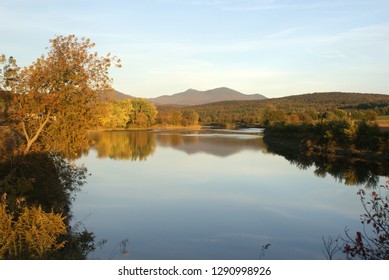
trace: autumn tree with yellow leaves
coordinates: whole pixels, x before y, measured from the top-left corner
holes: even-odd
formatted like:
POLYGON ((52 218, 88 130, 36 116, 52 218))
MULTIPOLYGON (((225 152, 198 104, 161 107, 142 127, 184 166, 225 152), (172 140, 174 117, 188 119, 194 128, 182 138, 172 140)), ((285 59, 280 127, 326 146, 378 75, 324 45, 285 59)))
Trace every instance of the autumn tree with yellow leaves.
POLYGON ((9 197, 0 201, 0 259, 84 259, 94 248, 94 234, 87 231, 76 232, 69 225, 70 216, 71 193, 83 184, 86 174, 86 168, 76 166, 63 158, 72 158, 88 143, 87 130, 98 124, 106 102, 110 100, 112 80, 109 76, 111 66, 120 66, 120 60, 109 54, 102 56, 92 50, 96 45, 88 39, 70 36, 58 36, 50 41, 48 51, 29 66, 19 68, 15 58, 0 54, 0 195, 9 197), (15 202, 24 199, 23 205, 15 206, 15 202))
POLYGON ((37 151, 42 150, 59 151, 71 154, 76 152, 79 147, 87 142, 85 131, 98 121, 98 117, 102 101, 106 101, 107 97, 104 93, 108 92, 111 88, 112 80, 109 76, 109 70, 112 65, 120 66, 120 60, 109 54, 101 56, 96 52, 91 52, 95 45, 89 39, 83 38, 79 39, 74 35, 60 36, 50 40, 51 45, 48 49, 48 54, 40 57, 30 66, 22 68, 18 67, 14 58, 7 60, 3 54, 0 61, 4 66, 0 76, 0 90, 11 92, 11 99, 8 110, 8 116, 15 129, 22 135, 24 142, 22 153, 26 154, 33 150, 37 151))

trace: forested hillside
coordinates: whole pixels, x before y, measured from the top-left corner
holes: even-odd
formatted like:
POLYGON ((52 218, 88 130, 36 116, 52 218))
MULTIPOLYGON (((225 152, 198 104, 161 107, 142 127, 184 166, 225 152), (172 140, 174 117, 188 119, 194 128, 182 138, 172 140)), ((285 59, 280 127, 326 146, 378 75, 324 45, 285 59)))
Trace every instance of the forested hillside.
POLYGON ((199 120, 201 124, 210 124, 214 123, 223 124, 245 124, 249 125, 256 124, 261 124, 265 111, 271 111, 280 117, 287 117, 292 118, 291 122, 299 122, 298 117, 303 123, 305 119, 315 118, 319 118, 321 114, 331 111, 342 110, 349 113, 357 114, 369 110, 374 111, 376 115, 389 115, 389 95, 379 94, 345 93, 343 92, 327 92, 319 93, 305 94, 278 98, 250 101, 226 101, 190 107, 198 113, 200 118, 199 120), (285 114, 285 116, 280 115, 285 114))

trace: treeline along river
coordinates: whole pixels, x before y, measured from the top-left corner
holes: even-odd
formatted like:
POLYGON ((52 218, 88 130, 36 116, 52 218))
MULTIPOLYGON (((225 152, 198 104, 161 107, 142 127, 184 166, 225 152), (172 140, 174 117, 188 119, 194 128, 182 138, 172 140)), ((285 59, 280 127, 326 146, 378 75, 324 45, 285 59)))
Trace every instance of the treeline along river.
MULTIPOLYGON (((264 143, 262 129, 228 130, 216 130, 204 129, 191 131, 109 131, 92 133, 90 137, 93 144, 76 163, 86 165, 91 175, 76 197, 73 207, 73 222, 82 224, 96 235, 96 241, 107 240, 105 244, 88 256, 92 259, 303 259, 325 259, 323 252, 323 238, 336 237, 347 229, 352 233, 361 230, 360 216, 364 211, 357 193, 360 188, 375 190, 388 179, 388 163, 368 163, 350 159, 337 159, 327 160, 297 155, 264 143)), ((336 257, 341 259, 347 258, 340 250, 336 257)))

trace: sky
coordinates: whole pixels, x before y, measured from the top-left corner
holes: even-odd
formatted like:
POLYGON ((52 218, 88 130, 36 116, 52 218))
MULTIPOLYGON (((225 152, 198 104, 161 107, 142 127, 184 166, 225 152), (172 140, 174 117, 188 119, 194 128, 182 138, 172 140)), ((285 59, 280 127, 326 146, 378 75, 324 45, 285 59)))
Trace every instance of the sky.
POLYGON ((46 54, 49 41, 57 36, 73 34, 79 37, 86 37, 96 44, 95 50, 103 55, 111 53, 121 58, 123 67, 110 72, 115 90, 134 96, 148 98, 177 93, 190 89, 205 90, 221 87, 228 87, 246 94, 260 93, 270 98, 306 93, 328 91, 339 91, 389 94, 389 1, 385 0, 164 0, 112 0, 108 1, 92 0, 52 0, 0 0, 0 54, 15 57, 20 66, 28 66, 42 54, 46 54))

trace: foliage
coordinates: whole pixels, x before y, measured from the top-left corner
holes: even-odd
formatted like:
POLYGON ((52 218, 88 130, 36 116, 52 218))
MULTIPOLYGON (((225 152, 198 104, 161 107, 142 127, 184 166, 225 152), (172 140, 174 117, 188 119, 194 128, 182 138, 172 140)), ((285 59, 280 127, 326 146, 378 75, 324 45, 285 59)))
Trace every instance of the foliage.
POLYGON ((129 122, 133 109, 132 103, 130 99, 121 99, 119 100, 115 100, 110 102, 106 102, 104 105, 105 109, 102 114, 100 118, 100 125, 105 128, 125 128, 129 122))
POLYGON ((193 110, 186 110, 182 112, 182 122, 183 126, 193 126, 198 124, 199 116, 197 112, 193 110))
POLYGON ((133 98, 131 99, 122 99, 105 102, 104 108, 100 117, 100 125, 105 128, 124 128, 128 127, 137 128, 147 128, 154 124, 158 112, 155 105, 151 103, 146 99, 140 98, 133 98))
POLYGON ((370 188, 376 187, 379 182, 379 176, 387 176, 389 169, 389 162, 385 159, 380 159, 376 157, 368 158, 344 156, 340 156, 332 154, 324 153, 320 150, 320 147, 315 148, 306 146, 295 140, 297 138, 294 135, 287 137, 280 136, 269 140, 266 136, 264 140, 267 146, 267 151, 282 156, 292 164, 303 170, 312 169, 315 175, 322 178, 328 176, 332 176, 335 180, 348 186, 363 185, 370 188))
MULTIPOLYGON (((377 115, 384 115, 389 114, 389 95, 334 92, 322 93, 317 93, 297 95, 280 98, 250 101, 227 101, 189 107, 199 113, 199 122, 203 125, 233 123, 237 125, 266 125, 267 119, 272 122, 272 116, 264 117, 267 107, 272 107, 279 111, 278 114, 282 114, 281 110, 287 115, 284 120, 281 116, 281 121, 292 123, 309 123, 316 122, 320 120, 333 121, 348 119, 351 114, 353 119, 369 121, 374 120, 377 115), (361 114, 365 115, 362 118, 361 114)), ((271 113, 275 113, 275 110, 271 110, 271 113)))
POLYGON ((15 83, 17 82, 20 69, 17 65, 16 58, 15 60, 12 56, 7 59, 7 57, 3 54, 1 55, 0 56, 0 65, 3 64, 4 66, 2 70, 0 67, 0 91, 5 92, 10 91, 15 83))
POLYGON ((164 106, 164 107, 161 106, 157 108, 158 110, 158 114, 156 118, 156 124, 164 126, 170 125, 175 126, 181 126, 182 124, 183 117, 182 112, 179 108, 168 107, 164 106))
POLYGON ((144 128, 151 127, 152 124, 154 124, 156 116, 157 116, 157 111, 156 106, 145 99, 141 98, 139 99, 134 97, 131 101, 133 109, 132 110, 130 114, 129 122, 129 126, 133 127, 144 128))
POLYGON ((184 127, 191 126, 197 126, 199 123, 199 114, 195 110, 189 109, 181 109, 177 107, 167 106, 159 106, 158 109, 158 115, 156 121, 157 125, 168 126, 177 126, 175 127, 184 126, 184 127))
POLYGON ((283 123, 279 123, 267 127, 265 131, 265 137, 268 141, 287 137, 288 140, 296 143, 302 149, 314 149, 318 152, 328 153, 357 154, 379 153, 383 157, 387 157, 389 153, 389 140, 387 134, 381 131, 376 124, 362 121, 359 122, 347 120, 337 120, 339 121, 321 122, 314 124, 308 124, 300 125, 283 123))
MULTIPOLYGON (((94 235, 86 230, 79 232, 69 226, 71 215, 70 209, 74 192, 78 190, 85 182, 87 174, 86 168, 78 166, 62 158, 59 154, 51 153, 29 153, 26 155, 18 155, 11 158, 5 158, 0 161, 0 194, 7 194, 7 213, 12 216, 11 220, 16 221, 26 206, 29 209, 39 209, 43 212, 48 213, 55 213, 63 217, 62 221, 66 226, 66 232, 57 237, 57 242, 65 245, 58 250, 51 250, 49 254, 45 254, 42 258, 59 259, 85 259, 87 255, 93 248, 89 246, 94 245, 94 235)), ((36 233, 41 232, 48 231, 50 224, 46 223, 38 227, 36 233)), ((36 258, 37 256, 31 251, 25 251, 21 258, 36 258)), ((13 236, 1 235, 8 243, 12 241, 13 236)), ((14 256, 8 255, 4 258, 14 258, 14 256)))
MULTIPOLYGON (((370 198, 367 202, 365 191, 361 189, 358 193, 361 199, 365 212, 361 217, 361 224, 372 227, 369 232, 364 227, 364 233, 357 231, 354 239, 350 236, 348 231, 346 231, 345 245, 342 252, 346 253, 349 258, 356 258, 373 260, 382 259, 389 260, 389 199, 388 195, 384 196, 374 191, 370 194, 370 198)), ((389 191, 389 186, 387 183, 385 186, 381 186, 381 189, 385 191, 389 191)))
POLYGON ((16 217, 8 211, 4 198, 0 205, 0 258, 13 259, 41 259, 48 258, 54 252, 64 247, 66 241, 58 241, 60 235, 64 235, 67 231, 64 219, 61 214, 56 214, 52 212, 47 213, 42 210, 40 206, 36 207, 35 206, 29 207, 25 206, 20 209, 21 213, 16 217))
POLYGON ((357 193, 360 197, 365 213, 361 215, 361 222, 363 225, 363 232, 359 231, 356 232, 354 238, 350 234, 349 229, 346 228, 345 235, 339 235, 339 237, 335 239, 329 236, 327 240, 323 238, 324 249, 323 252, 327 259, 333 259, 338 252, 342 251, 348 259, 377 260, 389 260, 389 201, 388 192, 389 188, 388 181, 385 185, 381 185, 378 194, 376 191, 372 191, 369 199, 366 198, 366 192, 364 189, 360 189, 357 193), (382 196, 382 191, 386 192, 386 194, 382 196))
MULTIPOLYGON (((0 206, 0 258, 13 259, 85 259, 88 253, 95 249, 94 234, 85 230, 79 233, 69 226, 71 216, 70 207, 74 193, 84 184, 87 174, 87 169, 76 165, 68 159, 74 157, 88 144, 86 131, 97 124, 103 110, 102 104, 109 101, 108 94, 112 81, 107 72, 113 63, 120 67, 119 60, 109 54, 100 57, 97 52, 90 52, 95 45, 89 40, 71 35, 66 37, 58 36, 52 40, 47 56, 43 55, 28 67, 20 68, 13 57, 7 59, 5 55, 0 56, 0 95, 0 193, 4 198, 0 206)), ((114 111, 117 124, 122 125, 121 112, 114 111)), ((114 110, 119 109, 128 104, 114 103, 114 110)))
POLYGON ((66 216, 69 216, 70 202, 72 194, 80 188, 85 182, 87 174, 86 168, 77 166, 65 160, 57 154, 51 153, 30 153, 26 155, 22 155, 0 162, 0 193, 8 193, 8 199, 13 206, 19 197, 24 197, 29 205, 41 205, 44 211, 49 211, 52 209, 57 212, 62 213, 66 216))
POLYGON ((76 153, 80 146, 85 145, 86 141, 85 132, 92 125, 97 123, 97 113, 100 109, 101 102, 104 98, 103 93, 110 88, 112 80, 108 75, 108 71, 112 63, 119 63, 118 59, 109 54, 100 57, 97 52, 92 53, 91 49, 96 45, 88 39, 83 38, 79 39, 74 35, 66 36, 59 36, 49 41, 51 45, 47 56, 43 55, 30 66, 20 69, 13 65, 12 79, 9 78, 10 67, 5 66, 2 76, 2 88, 7 90, 12 94, 8 112, 9 117, 14 125, 14 129, 23 135, 24 141, 23 153, 27 153, 31 150, 53 150, 71 154, 76 153))
POLYGON ((275 123, 281 123, 286 121, 286 115, 285 111, 278 109, 275 106, 271 105, 267 105, 264 109, 263 107, 261 118, 262 116, 262 124, 266 127, 275 123))

